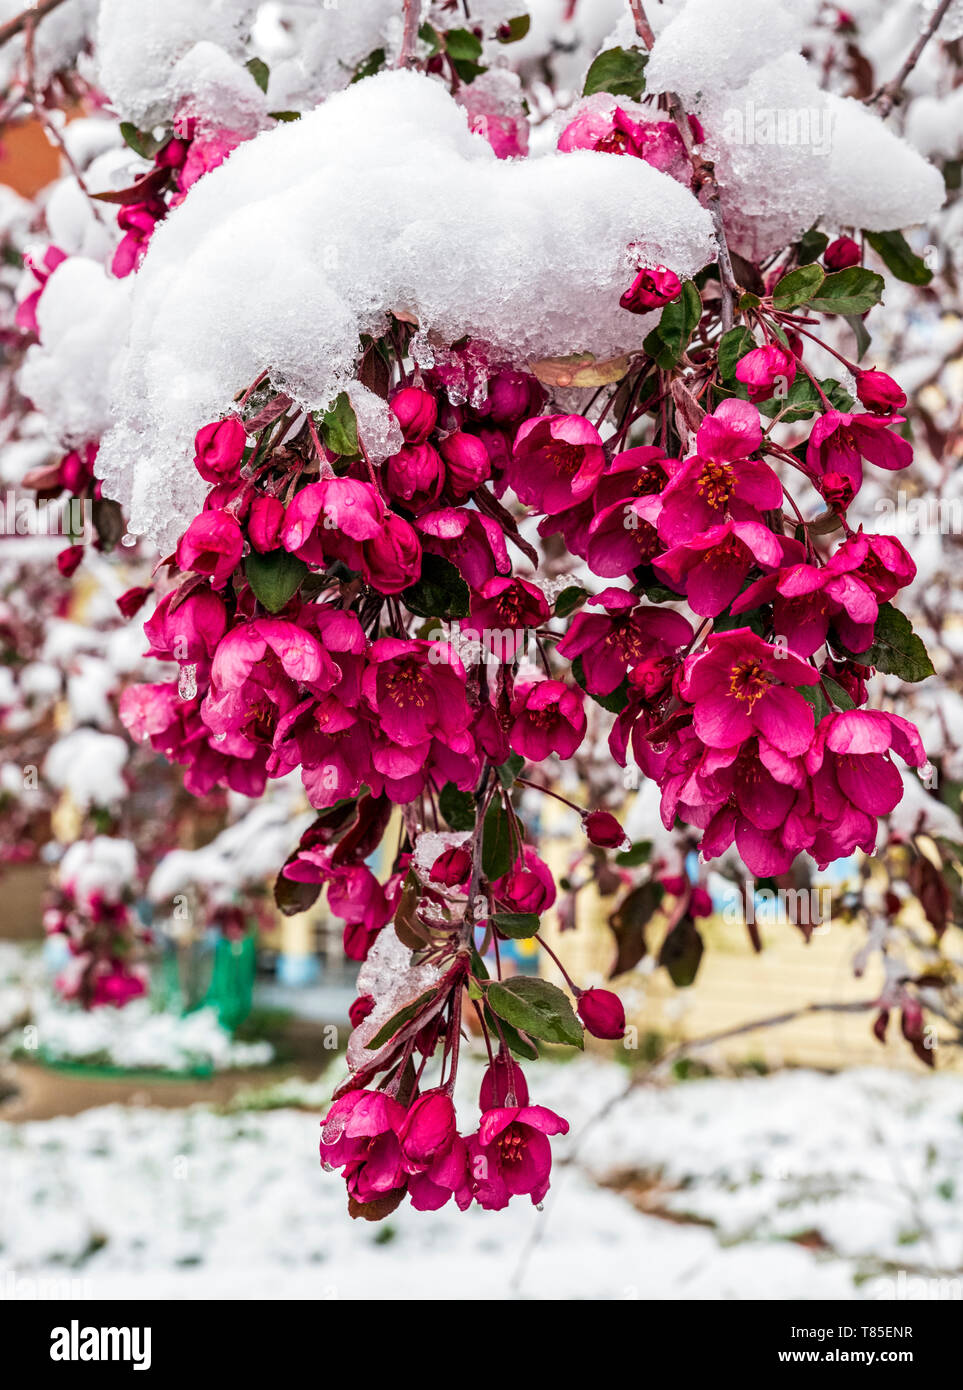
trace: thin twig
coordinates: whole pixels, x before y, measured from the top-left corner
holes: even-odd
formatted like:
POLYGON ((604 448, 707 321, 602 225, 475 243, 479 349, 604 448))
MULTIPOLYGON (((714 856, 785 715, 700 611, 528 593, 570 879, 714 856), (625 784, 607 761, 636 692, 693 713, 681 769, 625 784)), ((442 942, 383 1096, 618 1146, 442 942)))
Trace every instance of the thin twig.
POLYGON ((404 24, 402 41, 397 63, 398 68, 407 67, 413 62, 415 45, 420 25, 421 5, 421 0, 404 0, 404 24))
POLYGON ((36 25, 39 21, 61 4, 64 0, 40 0, 37 4, 30 7, 0 27, 0 47, 23 31, 28 24, 36 25))
POLYGON ((940 0, 927 26, 908 55, 896 76, 878 89, 869 99, 868 104, 873 105, 879 104, 879 114, 885 118, 896 103, 900 100, 902 87, 906 79, 913 70, 927 45, 939 27, 953 0, 940 0))

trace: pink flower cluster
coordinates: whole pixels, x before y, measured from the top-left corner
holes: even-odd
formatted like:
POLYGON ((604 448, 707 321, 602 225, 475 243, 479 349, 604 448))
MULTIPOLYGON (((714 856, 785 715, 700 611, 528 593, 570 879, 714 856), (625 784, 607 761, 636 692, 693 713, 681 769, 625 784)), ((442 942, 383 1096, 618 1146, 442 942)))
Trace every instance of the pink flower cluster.
MULTIPOLYGON (((661 789, 663 823, 695 827, 708 857, 735 845, 753 874, 782 873, 805 850, 821 864, 874 844, 878 817, 894 808, 903 787, 892 754, 917 767, 925 760, 918 734, 904 718, 863 707, 880 611, 914 577, 913 563, 897 540, 850 529, 845 510, 861 484, 863 462, 894 469, 909 463, 894 391, 879 372, 863 383, 867 411, 826 409, 793 453, 765 436, 757 405, 802 355, 750 361, 738 379, 753 401, 730 395, 698 422, 687 457, 672 458, 655 445, 621 448, 584 415, 543 413, 544 391, 533 376, 493 364, 469 403, 452 404, 460 347, 442 364, 386 391, 403 443, 377 468, 348 428, 335 435, 255 383, 235 412, 198 430, 194 459, 210 493, 167 563, 176 580, 145 625, 151 657, 178 664, 178 679, 125 690, 120 713, 131 732, 186 768, 190 791, 226 786, 252 796, 297 769, 318 816, 284 866, 275 892, 296 911, 326 887, 330 909, 344 921, 346 953, 365 961, 385 927, 448 973, 353 1076, 323 1125, 322 1156, 343 1171, 356 1215, 381 1216, 406 1195, 422 1210, 449 1200, 497 1208, 521 1192, 540 1200, 549 1182, 549 1140, 566 1122, 528 1101, 494 1005, 501 999, 478 954, 513 932, 531 935, 557 895, 553 875, 529 842, 505 789, 526 767, 579 754, 595 702, 615 714, 608 746, 623 767, 630 753, 661 789), (476 1134, 459 1136, 451 1097, 464 995, 473 1001, 486 1037, 501 1032, 476 1134), (594 595, 578 585, 561 615, 535 579, 515 572, 512 553, 534 557, 518 526, 519 503, 602 583, 594 595), (823 553, 771 459, 788 463, 829 502, 842 534, 835 551, 823 553), (385 883, 368 867, 395 806, 403 807, 404 835, 385 883), (418 860, 418 836, 454 814, 471 819, 427 867, 418 860), (496 873, 484 871, 486 821, 501 815, 508 849, 496 873), (443 1035, 450 1079, 422 1093, 417 1080, 443 1035)), ((562 997, 553 1039, 621 1038, 626 1018, 616 995, 569 984, 577 1012, 562 997)), ((600 849, 626 846, 618 820, 600 810, 581 813, 585 836, 600 849)), ((540 1016, 523 991, 501 1006, 537 1022, 540 1016)), ((360 997, 351 1017, 361 1027, 375 1003, 360 997)))
POLYGON ((137 947, 148 938, 122 899, 107 891, 78 891, 67 882, 61 886, 55 901, 44 913, 44 928, 47 934, 65 936, 72 959, 55 981, 56 990, 64 999, 75 1000, 87 1009, 109 1005, 120 1007, 145 993, 147 988, 147 970, 135 960, 137 947))
POLYGON ((414 1096, 407 1105, 381 1091, 350 1089, 337 1098, 322 1123, 320 1149, 323 1166, 343 1169, 352 1215, 379 1219, 398 1206, 407 1192, 413 1207, 422 1211, 438 1210, 453 1197, 462 1211, 475 1202, 485 1210, 501 1210, 513 1197, 527 1195, 537 1205, 548 1191, 551 1168, 549 1136, 568 1133, 568 1122, 544 1106, 530 1105, 525 1077, 509 1053, 502 1051, 493 1060, 483 1078, 479 1100, 481 1112, 476 1132, 459 1135, 455 1107, 447 1089, 434 1089, 414 1096))

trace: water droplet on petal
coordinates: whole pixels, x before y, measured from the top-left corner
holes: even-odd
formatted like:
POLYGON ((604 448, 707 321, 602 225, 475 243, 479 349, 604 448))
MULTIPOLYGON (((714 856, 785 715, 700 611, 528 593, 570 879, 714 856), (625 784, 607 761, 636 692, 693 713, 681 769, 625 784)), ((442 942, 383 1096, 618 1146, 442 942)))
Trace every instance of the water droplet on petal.
POLYGON ((178 694, 181 699, 186 700, 193 699, 197 694, 196 664, 190 663, 183 666, 180 671, 178 681, 178 694))
POLYGON ((121 544, 126 547, 130 548, 136 545, 139 538, 136 534, 130 532, 126 532, 121 539, 121 544))

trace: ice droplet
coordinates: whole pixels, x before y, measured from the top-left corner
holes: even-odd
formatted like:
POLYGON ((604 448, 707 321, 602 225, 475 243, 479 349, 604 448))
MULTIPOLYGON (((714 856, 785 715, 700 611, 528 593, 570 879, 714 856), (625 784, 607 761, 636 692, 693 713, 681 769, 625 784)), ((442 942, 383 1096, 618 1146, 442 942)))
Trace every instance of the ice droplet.
POLYGON ((178 694, 181 699, 186 700, 193 699, 197 694, 196 665, 190 662, 181 668, 178 679, 178 694))
POLYGON ((121 544, 127 548, 131 548, 137 544, 138 536, 132 533, 128 532, 124 534, 121 540, 121 544))

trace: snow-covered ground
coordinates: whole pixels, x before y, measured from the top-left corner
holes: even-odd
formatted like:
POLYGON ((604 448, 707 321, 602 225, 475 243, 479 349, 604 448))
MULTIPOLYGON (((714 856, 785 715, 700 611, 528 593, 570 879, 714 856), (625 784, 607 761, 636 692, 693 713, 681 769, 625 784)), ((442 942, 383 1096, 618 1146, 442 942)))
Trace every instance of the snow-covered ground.
MULTIPOLYGON (((591 1118, 625 1087, 629 1073, 614 1064, 585 1059, 540 1070, 536 1100, 569 1115, 573 1133, 558 1145, 555 1181, 541 1212, 521 1202, 504 1213, 400 1210, 379 1226, 349 1220, 340 1177, 320 1171, 317 1156, 318 1116, 336 1069, 314 1087, 293 1081, 269 1098, 253 1095, 225 1115, 202 1106, 180 1112, 112 1106, 70 1117, 0 1128, 0 1288, 16 1289, 15 1279, 65 1280, 88 1297, 239 1298, 421 1298, 430 1290, 448 1297, 834 1299, 892 1297, 899 1270, 953 1279, 943 1287, 963 1296, 963 1225, 957 1189, 963 1167, 963 1080, 862 1070, 831 1077, 796 1071, 759 1079, 717 1079, 636 1090, 601 1119, 591 1118)), ((460 1098, 468 1118, 479 1071, 471 1066, 460 1098)))
POLYGON ((21 1047, 36 1051, 44 1060, 123 1068, 177 1072, 208 1072, 267 1065, 273 1058, 273 1047, 267 1041, 238 1042, 219 1023, 215 1009, 206 1006, 184 1016, 155 1007, 149 999, 136 999, 122 1009, 104 1008, 87 1011, 75 1004, 63 1003, 52 989, 52 976, 66 957, 52 970, 49 948, 43 953, 35 946, 0 941, 0 1055, 14 1053, 21 1047), (29 1042, 16 1025, 30 1023, 29 1042))

